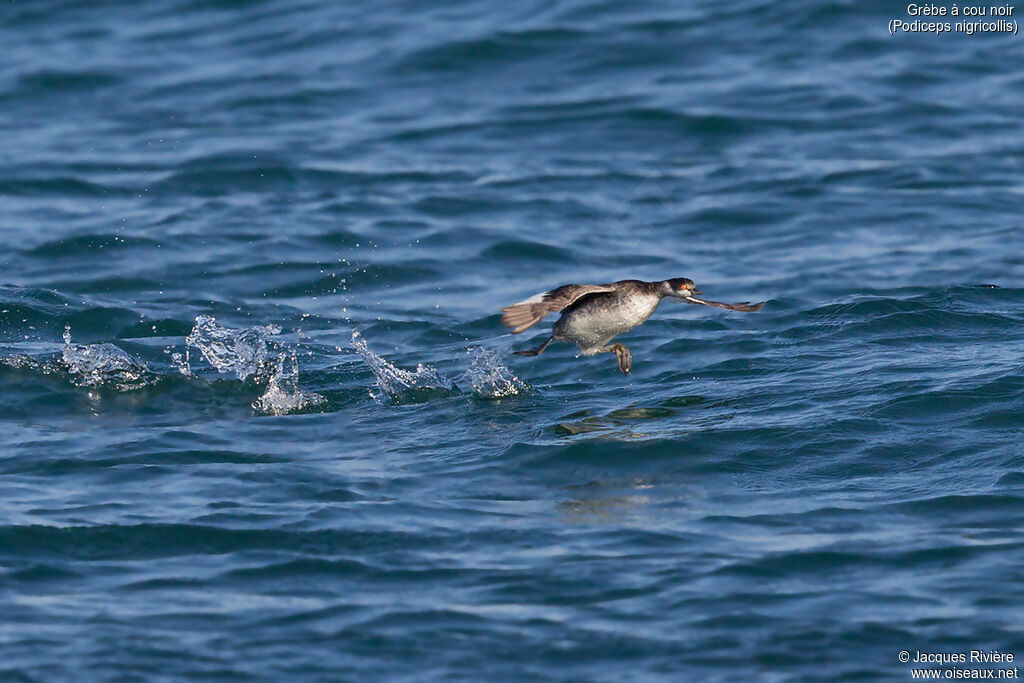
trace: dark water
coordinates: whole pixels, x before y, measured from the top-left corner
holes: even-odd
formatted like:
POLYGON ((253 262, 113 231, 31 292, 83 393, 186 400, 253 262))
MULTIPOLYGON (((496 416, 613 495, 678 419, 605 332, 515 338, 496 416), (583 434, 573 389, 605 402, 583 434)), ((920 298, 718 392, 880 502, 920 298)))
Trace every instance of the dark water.
POLYGON ((454 4, 177 0, 170 2, 4 2, 0 15, 0 678, 16 680, 287 679, 769 680, 910 678, 897 652, 998 649, 1023 657, 1024 543, 1024 285, 1023 38, 999 35, 887 35, 886 22, 906 13, 896 2, 458 3, 454 4), (533 359, 508 355, 541 341, 549 323, 518 338, 503 333, 498 308, 561 283, 689 276, 713 299, 768 301, 757 315, 665 303, 648 323, 622 338, 634 352, 634 374, 621 377, 610 354, 582 359, 562 344, 533 359))

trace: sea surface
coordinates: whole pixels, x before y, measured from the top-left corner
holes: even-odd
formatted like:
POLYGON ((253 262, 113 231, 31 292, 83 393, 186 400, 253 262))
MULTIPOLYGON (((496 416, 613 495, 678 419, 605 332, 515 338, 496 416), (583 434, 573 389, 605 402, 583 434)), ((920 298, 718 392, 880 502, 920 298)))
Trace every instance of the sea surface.
POLYGON ((675 680, 911 680, 898 652, 1024 651, 1024 35, 888 34, 888 20, 908 17, 900 3, 739 0, 735 2, 307 2, 302 0, 6 1, 0 7, 0 673, 2 681, 167 680, 675 680), (586 358, 562 343, 531 359, 510 354, 543 341, 555 317, 519 336, 501 327, 499 308, 560 284, 691 277, 711 300, 768 302, 758 314, 665 302, 647 323, 619 339, 633 351, 633 374, 621 376, 611 353, 586 358))

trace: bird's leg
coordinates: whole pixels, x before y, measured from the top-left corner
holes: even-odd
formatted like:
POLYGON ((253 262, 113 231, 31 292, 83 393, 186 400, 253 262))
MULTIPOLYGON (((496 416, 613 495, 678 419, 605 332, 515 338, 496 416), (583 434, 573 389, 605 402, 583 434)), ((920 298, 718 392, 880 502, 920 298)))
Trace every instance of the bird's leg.
POLYGON ((513 352, 514 355, 531 356, 536 356, 541 354, 546 348, 554 339, 554 336, 551 336, 542 344, 538 347, 534 349, 513 352))
POLYGON ((625 375, 630 374, 632 362, 632 355, 628 348, 621 344, 617 343, 611 346, 617 357, 620 371, 625 375))
POLYGON ((601 348, 598 352, 612 352, 616 354, 620 371, 627 376, 631 372, 632 358, 631 353, 627 347, 619 343, 617 343, 601 348))

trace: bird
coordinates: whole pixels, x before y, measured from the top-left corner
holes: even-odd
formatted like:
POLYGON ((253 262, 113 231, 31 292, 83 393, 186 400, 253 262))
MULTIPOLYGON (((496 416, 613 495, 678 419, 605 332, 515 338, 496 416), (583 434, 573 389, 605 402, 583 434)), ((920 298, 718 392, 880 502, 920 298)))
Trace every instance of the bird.
POLYGON ((620 343, 608 344, 613 338, 642 324, 654 313, 662 299, 669 297, 696 304, 752 313, 761 309, 765 303, 751 304, 747 302, 731 304, 700 299, 694 295, 702 293, 689 278, 673 278, 661 281, 624 280, 600 285, 568 284, 535 295, 525 300, 502 309, 502 324, 513 329, 511 334, 519 334, 534 326, 551 312, 562 312, 561 316, 554 324, 551 336, 537 348, 513 352, 522 356, 539 356, 554 340, 576 344, 582 354, 615 353, 620 371, 627 376, 632 367, 632 355, 628 348, 620 343))

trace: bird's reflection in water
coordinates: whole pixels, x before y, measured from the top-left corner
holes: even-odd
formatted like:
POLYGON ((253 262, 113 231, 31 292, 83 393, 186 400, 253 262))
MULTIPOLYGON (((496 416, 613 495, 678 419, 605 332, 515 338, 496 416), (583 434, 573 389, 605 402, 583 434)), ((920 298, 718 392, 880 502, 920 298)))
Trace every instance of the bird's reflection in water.
POLYGON ((678 396, 660 402, 652 406, 633 405, 612 410, 602 415, 594 415, 588 410, 578 411, 565 416, 549 429, 558 436, 572 437, 594 433, 604 440, 633 440, 664 437, 675 434, 681 426, 687 431, 722 422, 731 418, 731 413, 713 409, 727 407, 727 402, 709 402, 702 396, 678 396), (668 421, 665 427, 652 424, 641 431, 637 423, 653 423, 657 421, 668 421), (701 413, 686 412, 685 419, 671 419, 683 417, 686 409, 692 410, 700 407, 701 413))
POLYGON ((630 517, 640 508, 651 505, 654 501, 649 492, 655 487, 648 480, 638 478, 628 482, 590 482, 586 484, 568 487, 578 496, 557 502, 558 510, 566 515, 570 521, 581 522, 602 522, 621 521, 630 517), (607 495, 613 493, 619 495, 607 495))
MULTIPOLYGON (((727 409, 727 401, 709 402, 705 397, 689 395, 668 398, 653 405, 631 405, 596 415, 589 410, 577 411, 566 415, 549 428, 553 433, 585 448, 573 454, 582 468, 590 471, 591 476, 583 483, 568 486, 563 489, 569 496, 558 501, 557 508, 572 522, 629 522, 631 517, 657 515, 665 503, 675 510, 683 499, 673 484, 635 476, 639 462, 631 459, 627 467, 630 477, 624 478, 613 476, 620 463, 610 461, 599 450, 588 456, 584 444, 623 441, 649 441, 653 444, 731 419, 733 413, 727 409)), ((654 447, 653 457, 660 458, 666 455, 663 445, 654 447)))

